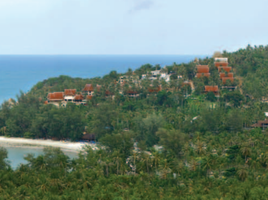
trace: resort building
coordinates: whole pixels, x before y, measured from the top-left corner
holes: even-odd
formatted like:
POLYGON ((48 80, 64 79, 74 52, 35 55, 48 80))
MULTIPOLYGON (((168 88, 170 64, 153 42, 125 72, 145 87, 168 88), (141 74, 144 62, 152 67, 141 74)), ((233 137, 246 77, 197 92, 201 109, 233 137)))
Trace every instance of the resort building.
POLYGON ((81 91, 86 95, 93 96, 94 92, 94 88, 93 88, 92 84, 86 84, 83 90, 81 91))
POLYGON ((209 77, 210 76, 209 69, 208 65, 197 65, 197 72, 196 77, 198 78, 203 77, 206 76, 204 77, 209 77))
POLYGON ((215 66, 219 68, 220 67, 227 67, 228 65, 228 58, 215 58, 214 62, 215 66))
POLYGON ((205 93, 212 92, 213 92, 216 97, 217 97, 221 96, 219 95, 219 91, 218 86, 205 86, 205 93))
POLYGON ((257 128, 266 129, 268 126, 268 120, 264 120, 263 121, 259 121, 255 124, 254 124, 250 127, 257 128))
POLYGON ((64 92, 64 100, 67 101, 73 101, 75 97, 76 93, 76 89, 65 89, 64 92))

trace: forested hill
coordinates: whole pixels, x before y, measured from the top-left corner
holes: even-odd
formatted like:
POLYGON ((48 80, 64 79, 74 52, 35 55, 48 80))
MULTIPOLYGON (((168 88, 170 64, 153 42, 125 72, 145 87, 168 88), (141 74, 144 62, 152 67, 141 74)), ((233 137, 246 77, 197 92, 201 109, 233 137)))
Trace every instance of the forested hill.
MULTIPOLYGON (((268 94, 268 83, 266 80, 268 73, 268 46, 256 46, 254 47, 248 46, 244 49, 241 49, 235 52, 230 53, 225 51, 222 54, 223 57, 227 57, 229 60, 229 65, 233 68, 232 72, 234 72, 236 77, 236 83, 242 90, 244 95, 247 94, 252 97, 259 99, 267 94, 268 94)), ((119 74, 115 71, 111 71, 110 73, 102 77, 98 77, 90 79, 73 78, 66 76, 62 76, 55 78, 50 78, 36 84, 29 93, 46 98, 47 92, 62 91, 65 89, 77 89, 77 91, 81 91, 84 86, 89 83, 93 85, 103 85, 107 89, 111 89, 111 83, 118 80, 119 77, 124 74, 119 74)), ((213 58, 207 58, 205 59, 200 59, 200 64, 208 64, 213 75, 207 80, 202 80, 202 83, 194 77, 196 70, 196 65, 193 61, 189 63, 177 64, 175 63, 171 66, 167 66, 168 71, 171 71, 175 73, 171 78, 176 78, 180 74, 184 80, 194 80, 197 85, 197 89, 201 88, 195 92, 199 95, 203 90, 205 84, 211 84, 222 85, 215 70, 213 58)), ((154 66, 147 64, 135 70, 135 74, 141 78, 141 75, 153 70, 161 68, 158 65, 154 66)), ((132 74, 131 69, 126 74, 132 74)), ((173 83, 171 87, 175 84, 173 83)))
MULTIPOLYGON (((90 148, 77 159, 71 161, 58 149, 46 149, 44 155, 36 158, 30 155, 26 158, 29 163, 21 166, 15 171, 11 170, 6 160, 7 152, 0 147, 0 199, 171 199, 242 199, 268 199, 268 143, 265 116, 268 111, 266 78, 268 74, 268 46, 248 47, 233 53, 223 52, 214 55, 228 58, 235 81, 223 83, 213 57, 184 64, 168 66, 162 70, 171 74, 169 83, 156 79, 152 81, 146 78, 139 82, 130 80, 122 85, 115 82, 122 76, 114 71, 101 78, 85 79, 75 79, 64 76, 49 79, 39 83, 26 95, 21 93, 16 101, 3 102, 0 111, 0 134, 9 137, 43 138, 70 139, 74 141, 80 140, 84 132, 95 134, 98 143, 107 147, 96 152, 90 148), (76 89, 80 93, 86 84, 101 85, 101 89, 96 89, 91 99, 84 106, 69 102, 65 107, 44 103, 47 93, 67 89, 76 89), (197 64, 209 66, 209 77, 196 78, 197 64), (205 85, 220 88, 219 94, 211 92, 204 93, 205 85), (254 129, 259 121, 265 123, 254 129), (162 90, 158 89, 161 83, 162 90)), ((161 67, 147 64, 132 72, 126 72, 126 76, 141 76, 161 67)))

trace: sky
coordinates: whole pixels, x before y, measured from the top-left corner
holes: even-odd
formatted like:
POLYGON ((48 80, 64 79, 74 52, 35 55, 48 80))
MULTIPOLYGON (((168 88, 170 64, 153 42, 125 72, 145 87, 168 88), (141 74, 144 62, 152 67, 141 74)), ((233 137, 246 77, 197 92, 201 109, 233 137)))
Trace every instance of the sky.
POLYGON ((268 0, 223 0, 144 0, 0 0, 0 54, 141 54, 204 55, 210 55, 214 52, 226 50, 230 52, 245 47, 249 44, 254 45, 268 45, 268 11, 268 0))

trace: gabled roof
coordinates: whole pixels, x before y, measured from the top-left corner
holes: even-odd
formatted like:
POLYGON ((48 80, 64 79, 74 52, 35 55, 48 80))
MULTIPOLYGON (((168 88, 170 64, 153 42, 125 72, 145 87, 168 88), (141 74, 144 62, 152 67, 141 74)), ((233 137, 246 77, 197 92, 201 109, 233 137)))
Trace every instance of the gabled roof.
POLYGON ((233 83, 234 79, 233 77, 224 77, 222 78, 223 84, 226 84, 226 81, 229 80, 233 83))
POLYGON ((47 98, 49 99, 47 100, 64 100, 64 92, 55 92, 53 93, 49 93, 47 98))
POLYGON ((209 73, 209 69, 208 65, 197 65, 197 73, 209 73))
POLYGON ((224 66, 227 67, 228 66, 228 62, 216 62, 214 63, 216 67, 224 66))
POLYGON ((262 121, 257 121, 259 122, 250 126, 252 127, 263 127, 263 124, 268 124, 268 120, 264 120, 262 121))
POLYGON ((92 99, 92 95, 87 95, 86 98, 87 100, 91 100, 92 99))
POLYGON ((86 84, 83 90, 84 91, 89 92, 94 91, 94 89, 92 85, 93 84, 86 84))
POLYGON ((74 96, 76 93, 76 89, 65 89, 64 91, 64 95, 67 96, 74 96))
POLYGON ((210 76, 210 73, 197 73, 196 76, 198 78, 205 76, 208 77, 210 76))
POLYGON ((219 67, 218 70, 219 72, 223 71, 224 73, 224 71, 229 72, 231 71, 232 67, 228 66, 224 66, 226 67, 219 67))
POLYGON ((233 77, 233 73, 227 73, 229 74, 221 73, 220 74, 220 79, 225 78, 223 77, 227 77, 232 78, 233 77))
POLYGON ((219 91, 218 86, 205 86, 205 92, 218 92, 219 91))
POLYGON ((148 88, 148 91, 151 93, 156 93, 160 91, 161 91, 162 87, 161 89, 161 86, 159 86, 155 88, 151 86, 148 88))
POLYGON ((84 99, 83 95, 79 94, 80 95, 75 95, 74 100, 83 100, 84 99))

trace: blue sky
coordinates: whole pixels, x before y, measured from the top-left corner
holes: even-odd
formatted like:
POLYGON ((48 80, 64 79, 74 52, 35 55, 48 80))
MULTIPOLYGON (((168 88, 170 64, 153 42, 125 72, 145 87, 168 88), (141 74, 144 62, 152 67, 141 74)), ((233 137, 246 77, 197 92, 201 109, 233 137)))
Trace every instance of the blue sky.
POLYGON ((234 51, 249 44, 254 45, 268 45, 268 10, 268 0, 227 0, 223 1, 215 0, 102 0, 6 0, 0 0, 0 54, 188 54, 209 55, 216 51, 234 51))

